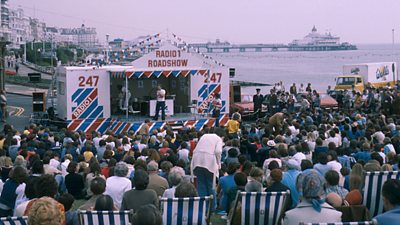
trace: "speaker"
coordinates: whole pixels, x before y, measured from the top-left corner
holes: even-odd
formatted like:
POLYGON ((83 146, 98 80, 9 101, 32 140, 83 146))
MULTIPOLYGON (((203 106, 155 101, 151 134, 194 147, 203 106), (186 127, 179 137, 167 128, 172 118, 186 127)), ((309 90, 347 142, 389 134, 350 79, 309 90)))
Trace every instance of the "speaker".
POLYGON ((141 111, 141 115, 144 116, 148 116, 149 114, 149 102, 143 101, 145 102, 141 102, 141 107, 140 105, 141 111))
POLYGON ((235 77, 235 68, 229 68, 229 77, 231 78, 235 77))
POLYGON ((45 93, 43 92, 33 92, 32 95, 32 106, 33 112, 45 112, 45 93))
POLYGON ((241 87, 239 86, 233 86, 233 101, 236 102, 241 102, 241 87))
POLYGON ((41 73, 28 73, 29 81, 32 83, 39 83, 41 80, 41 73))

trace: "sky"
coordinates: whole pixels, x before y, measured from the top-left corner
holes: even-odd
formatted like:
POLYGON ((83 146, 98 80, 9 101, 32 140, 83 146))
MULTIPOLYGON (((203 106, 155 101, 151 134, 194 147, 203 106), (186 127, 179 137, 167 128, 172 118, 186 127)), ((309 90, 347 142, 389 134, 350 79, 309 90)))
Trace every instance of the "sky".
POLYGON ((392 29, 395 29, 395 42, 400 43, 400 0, 42 0, 9 0, 10 7, 15 8, 20 5, 28 16, 34 16, 46 22, 47 26, 68 27, 78 27, 83 23, 89 27, 96 27, 99 40, 104 42, 106 34, 110 34, 110 39, 121 38, 129 40, 142 35, 169 31, 178 35, 188 42, 202 42, 213 41, 218 38, 223 41, 234 43, 288 43, 295 39, 300 39, 310 32, 314 24, 320 33, 330 32, 340 37, 342 42, 348 42, 357 44, 384 43, 392 43, 392 29))

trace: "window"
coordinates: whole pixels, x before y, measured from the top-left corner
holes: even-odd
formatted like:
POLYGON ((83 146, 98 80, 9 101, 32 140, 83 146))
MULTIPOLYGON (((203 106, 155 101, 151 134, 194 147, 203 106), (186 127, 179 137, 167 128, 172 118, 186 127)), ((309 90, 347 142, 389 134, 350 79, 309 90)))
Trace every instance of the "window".
POLYGON ((144 81, 140 80, 138 82, 138 88, 143 88, 144 86, 143 82, 144 81))
POLYGON ((362 79, 361 78, 357 78, 357 84, 362 83, 362 79))
POLYGON ((353 77, 341 77, 337 79, 337 85, 353 85, 355 82, 355 78, 353 77))
POLYGON ((156 88, 157 86, 157 80, 152 80, 152 88, 156 88))

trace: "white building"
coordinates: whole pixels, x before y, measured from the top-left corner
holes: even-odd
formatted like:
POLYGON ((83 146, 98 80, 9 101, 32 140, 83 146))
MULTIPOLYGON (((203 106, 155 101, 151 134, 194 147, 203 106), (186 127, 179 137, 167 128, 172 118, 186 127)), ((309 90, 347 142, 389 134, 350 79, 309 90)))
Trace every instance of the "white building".
POLYGON ((31 33, 30 21, 29 17, 25 15, 23 10, 22 8, 19 8, 15 9, 10 9, 9 16, 9 24, 10 30, 11 32, 9 41, 12 43, 8 46, 11 48, 15 48, 16 49, 20 48, 21 45, 25 44, 25 43, 33 40, 33 37, 31 33))
POLYGON ((7 40, 11 39, 10 38, 10 32, 11 34, 9 27, 9 9, 7 1, 9 0, 1 0, 0 3, 0 15, 1 19, 0 30, 0 37, 2 37, 7 40))
POLYGON ((78 41, 78 45, 85 48, 92 48, 96 46, 98 42, 96 28, 85 27, 85 26, 83 23, 81 27, 76 29, 77 31, 78 41))
POLYGON ((97 46, 98 42, 96 28, 85 27, 84 23, 80 28, 61 28, 61 36, 62 42, 65 42, 77 45, 83 48, 93 48, 97 46))
POLYGON ((41 41, 45 39, 45 31, 46 25, 45 23, 40 21, 36 18, 30 18, 30 26, 33 39, 33 40, 37 41, 41 41))

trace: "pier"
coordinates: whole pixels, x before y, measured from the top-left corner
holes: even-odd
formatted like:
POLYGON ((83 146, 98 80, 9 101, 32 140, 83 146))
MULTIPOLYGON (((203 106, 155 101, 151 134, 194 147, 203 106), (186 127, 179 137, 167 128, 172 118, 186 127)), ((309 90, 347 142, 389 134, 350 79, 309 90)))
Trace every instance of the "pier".
POLYGON ((328 51, 351 50, 355 50, 358 48, 354 45, 351 45, 347 43, 338 44, 330 45, 298 45, 288 44, 290 45, 284 44, 230 44, 226 42, 218 44, 218 43, 209 43, 189 44, 190 47, 197 49, 201 52, 214 53, 244 52, 263 52, 270 51, 274 52, 279 51, 328 51))

